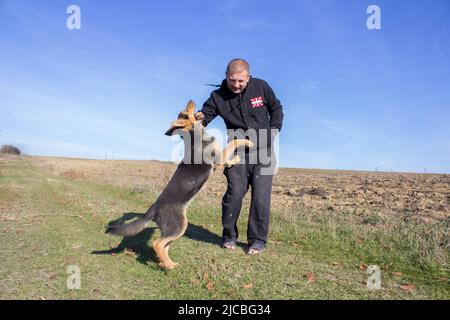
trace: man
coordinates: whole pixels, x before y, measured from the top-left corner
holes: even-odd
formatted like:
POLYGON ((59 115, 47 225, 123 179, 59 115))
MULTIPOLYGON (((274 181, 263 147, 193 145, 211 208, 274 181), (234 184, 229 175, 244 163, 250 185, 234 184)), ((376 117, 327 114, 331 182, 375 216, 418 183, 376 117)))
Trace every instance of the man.
POLYGON ((241 163, 230 168, 225 169, 224 173, 227 177, 228 187, 222 201, 223 247, 231 250, 235 249, 238 236, 237 222, 241 209, 243 199, 250 185, 252 189, 251 206, 249 215, 247 236, 248 246, 247 254, 257 254, 262 252, 266 245, 268 233, 273 174, 264 174, 264 168, 274 165, 274 159, 269 163, 261 161, 261 151, 265 151, 269 156, 273 156, 272 147, 272 141, 276 133, 281 130, 283 118, 282 106, 269 85, 263 80, 251 77, 249 64, 244 59, 234 59, 227 65, 226 76, 219 89, 212 92, 209 98, 203 105, 201 112, 196 114, 197 120, 202 120, 203 125, 207 126, 216 116, 221 116, 225 122, 229 136, 229 140, 233 138, 243 138, 235 132, 249 132, 253 130, 257 135, 256 147, 253 152, 257 154, 256 158, 248 156, 251 152, 247 151, 241 163))

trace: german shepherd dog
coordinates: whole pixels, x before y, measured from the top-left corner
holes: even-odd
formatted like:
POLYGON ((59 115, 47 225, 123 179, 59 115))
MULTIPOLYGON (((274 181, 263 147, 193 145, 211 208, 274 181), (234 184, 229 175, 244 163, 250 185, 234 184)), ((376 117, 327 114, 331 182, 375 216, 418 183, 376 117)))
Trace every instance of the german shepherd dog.
POLYGON ((148 222, 155 221, 160 230, 161 237, 153 241, 153 247, 159 259, 159 266, 165 269, 171 269, 177 266, 170 258, 168 254, 170 243, 183 235, 188 227, 187 210, 190 203, 199 192, 215 169, 232 166, 240 162, 240 157, 236 155, 229 161, 229 157, 234 154, 235 149, 239 147, 252 147, 253 143, 249 140, 244 139, 232 140, 222 152, 214 137, 208 135, 205 129, 194 115, 195 104, 190 100, 185 109, 179 115, 165 134, 171 136, 178 133, 183 139, 185 146, 183 161, 179 164, 168 184, 157 199, 142 217, 131 223, 113 226, 109 227, 106 232, 114 235, 127 236, 133 236, 144 230, 148 222), (192 161, 196 159, 201 161, 192 161))

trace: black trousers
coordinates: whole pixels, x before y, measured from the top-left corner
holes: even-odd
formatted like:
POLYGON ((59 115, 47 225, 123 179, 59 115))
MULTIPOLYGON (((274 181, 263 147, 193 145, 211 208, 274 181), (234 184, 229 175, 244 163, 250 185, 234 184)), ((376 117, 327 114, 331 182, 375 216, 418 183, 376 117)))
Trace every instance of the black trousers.
POLYGON ((271 199, 273 174, 261 174, 261 170, 268 165, 244 163, 246 164, 239 164, 224 170, 228 183, 227 190, 222 201, 222 213, 223 235, 222 233, 223 242, 236 241, 239 234, 237 226, 237 222, 241 209, 243 199, 251 185, 251 204, 248 223, 247 236, 247 240, 249 244, 256 243, 266 245, 269 228, 269 220, 271 199))

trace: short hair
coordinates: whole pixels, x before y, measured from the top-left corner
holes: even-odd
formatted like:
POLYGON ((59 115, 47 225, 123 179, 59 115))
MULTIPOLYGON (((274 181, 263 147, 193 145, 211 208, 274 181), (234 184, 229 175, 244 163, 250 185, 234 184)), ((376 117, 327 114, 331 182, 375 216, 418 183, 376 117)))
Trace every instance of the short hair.
POLYGON ((250 75, 250 67, 247 61, 243 59, 237 58, 230 61, 227 66, 226 73, 227 74, 229 74, 233 72, 239 72, 243 70, 246 70, 250 75))

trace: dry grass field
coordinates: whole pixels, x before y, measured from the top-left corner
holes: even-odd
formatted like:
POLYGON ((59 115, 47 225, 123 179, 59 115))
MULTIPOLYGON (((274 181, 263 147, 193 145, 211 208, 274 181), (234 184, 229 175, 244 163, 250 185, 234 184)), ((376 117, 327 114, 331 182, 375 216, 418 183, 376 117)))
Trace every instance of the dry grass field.
MULTIPOLYGON (((375 216, 395 215, 400 218, 418 220, 428 223, 435 221, 444 221, 450 217, 450 175, 440 174, 429 174, 368 172, 327 170, 295 169, 280 168, 274 180, 272 201, 274 210, 300 206, 308 210, 327 210, 340 212, 344 211, 356 214, 367 214, 375 216)), ((92 181, 97 183, 108 184, 140 191, 159 193, 167 183, 175 170, 176 166, 171 163, 152 161, 111 161, 50 158, 33 158, 34 162, 44 170, 50 173, 75 179, 92 181)), ((226 189, 226 180, 224 175, 216 172, 201 195, 208 199, 215 196, 219 201, 226 189)))
POLYGON ((155 161, 112 161, 41 157, 1 157, 0 162, 0 238, 2 242, 0 269, 0 299, 319 299, 449 299, 449 268, 450 175, 293 169, 281 168, 274 179, 270 233, 268 247, 260 257, 249 257, 244 254, 249 194, 245 201, 239 222, 240 234, 244 236, 237 252, 226 252, 220 248, 220 204, 227 182, 221 172, 216 172, 193 203, 188 213, 190 224, 185 236, 171 246, 171 255, 181 266, 170 272, 159 270, 153 250, 148 246, 159 231, 153 224, 140 235, 130 238, 114 238, 103 233, 106 225, 120 218, 124 221, 144 212, 165 186, 176 168, 175 164, 155 161), (81 290, 67 290, 67 265, 78 265, 81 270, 81 290), (367 287, 368 265, 375 265, 381 269, 381 288, 372 291, 367 287))

